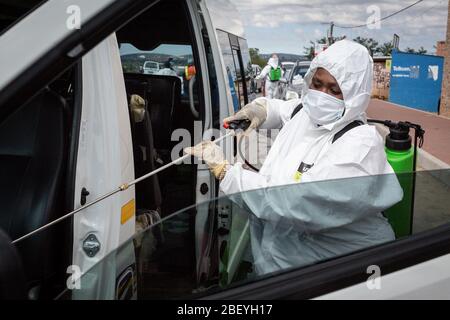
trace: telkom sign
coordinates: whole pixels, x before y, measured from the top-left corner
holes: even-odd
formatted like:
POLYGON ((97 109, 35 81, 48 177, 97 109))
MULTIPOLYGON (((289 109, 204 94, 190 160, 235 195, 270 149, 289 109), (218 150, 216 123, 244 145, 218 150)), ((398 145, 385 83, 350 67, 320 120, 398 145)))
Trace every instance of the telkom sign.
POLYGON ((393 51, 392 56, 392 64, 390 78, 390 86, 389 101, 397 104, 430 112, 438 112, 441 94, 443 70, 443 57, 427 55, 407 53, 393 51))

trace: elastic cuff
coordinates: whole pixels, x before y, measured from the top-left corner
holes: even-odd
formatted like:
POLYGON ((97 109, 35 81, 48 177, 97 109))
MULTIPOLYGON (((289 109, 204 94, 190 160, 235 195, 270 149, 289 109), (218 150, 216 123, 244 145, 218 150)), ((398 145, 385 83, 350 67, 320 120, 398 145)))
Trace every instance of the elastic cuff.
POLYGON ((212 172, 217 179, 222 180, 225 175, 226 172, 229 167, 229 165, 228 161, 225 160, 223 163, 211 169, 212 172))

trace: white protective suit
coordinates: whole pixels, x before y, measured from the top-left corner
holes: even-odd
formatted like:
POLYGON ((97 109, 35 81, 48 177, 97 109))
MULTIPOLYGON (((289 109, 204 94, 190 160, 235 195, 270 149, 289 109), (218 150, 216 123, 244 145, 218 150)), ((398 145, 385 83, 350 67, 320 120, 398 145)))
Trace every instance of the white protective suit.
POLYGON ((341 119, 328 125, 318 126, 313 123, 303 109, 290 119, 293 110, 302 100, 281 101, 258 98, 267 104, 267 118, 262 128, 282 128, 271 148, 259 173, 243 169, 242 164, 237 163, 229 169, 220 184, 221 190, 240 206, 250 212, 251 244, 256 273, 261 274, 312 263, 395 239, 392 228, 381 212, 403 199, 403 192, 393 171, 386 158, 383 140, 374 126, 365 124, 352 129, 332 143, 333 136, 349 123, 357 119, 366 121, 365 113, 370 99, 373 62, 364 47, 351 41, 342 40, 329 47, 312 61, 310 69, 306 75, 303 96, 308 91, 311 80, 317 68, 324 68, 336 79, 343 93, 345 105, 345 114, 341 119), (301 176, 300 182, 294 178, 301 162, 313 166, 301 176), (362 177, 353 179, 343 179, 350 177, 362 177), (266 187, 285 186, 274 188, 266 187))
MULTIPOLYGON (((259 80, 260 79, 265 79, 265 97, 269 99, 272 99, 277 98, 276 95, 279 81, 271 81, 268 76, 270 72, 272 67, 275 68, 279 67, 278 63, 278 59, 274 58, 270 58, 267 65, 265 66, 261 72, 255 79, 259 80)), ((283 72, 282 70, 282 74, 283 76, 283 72)))

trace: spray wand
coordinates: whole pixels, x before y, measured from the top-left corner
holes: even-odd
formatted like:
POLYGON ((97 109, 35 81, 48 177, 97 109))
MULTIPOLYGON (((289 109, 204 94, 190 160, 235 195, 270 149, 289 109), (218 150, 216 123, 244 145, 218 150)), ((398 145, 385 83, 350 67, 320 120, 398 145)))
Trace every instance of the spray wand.
MULTIPOLYGON (((97 203, 115 194, 126 190, 130 187, 172 166, 181 162, 185 159, 192 156, 189 154, 185 154, 177 159, 165 165, 134 180, 127 183, 124 183, 117 188, 99 197, 92 201, 69 213, 17 239, 11 242, 15 244, 28 238, 35 234, 40 232, 70 217, 83 210, 88 208, 97 203)), ((228 124, 225 128, 231 131, 212 142, 217 143, 231 136, 235 135, 237 130, 245 130, 250 125, 250 121, 248 121, 248 126, 245 120, 243 121, 233 121, 228 124)))

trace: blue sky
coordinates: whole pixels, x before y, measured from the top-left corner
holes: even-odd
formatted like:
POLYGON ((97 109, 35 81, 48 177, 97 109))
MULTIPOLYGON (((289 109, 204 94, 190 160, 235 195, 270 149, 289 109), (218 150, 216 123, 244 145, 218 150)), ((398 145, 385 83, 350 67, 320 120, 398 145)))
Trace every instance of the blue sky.
MULTIPOLYGON (((324 24, 334 20, 336 25, 351 26, 363 24, 375 20, 379 17, 384 17, 417 1, 415 0, 382 0, 377 2, 361 0, 339 0, 335 1, 325 0, 231 0, 237 8, 244 23, 246 35, 249 46, 259 48, 262 53, 282 52, 287 53, 303 54, 304 48, 311 41, 325 36, 329 26, 324 24)), ((334 32, 336 36, 345 36, 352 39, 358 36, 365 37, 371 37, 380 42, 391 41, 394 33, 400 35, 400 50, 407 47, 418 48, 423 45, 431 54, 436 50, 432 47, 440 40, 445 40, 448 6, 448 0, 425 0, 409 9, 381 22, 379 28, 371 29, 365 27, 350 29, 335 28, 334 32)))

